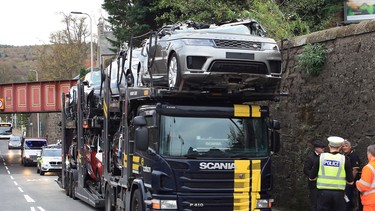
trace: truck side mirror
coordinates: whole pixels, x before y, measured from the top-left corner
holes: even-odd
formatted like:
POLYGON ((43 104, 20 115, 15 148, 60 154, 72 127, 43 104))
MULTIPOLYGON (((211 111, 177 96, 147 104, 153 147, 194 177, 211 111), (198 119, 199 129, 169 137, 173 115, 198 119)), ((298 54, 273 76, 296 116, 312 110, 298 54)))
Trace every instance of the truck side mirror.
POLYGON ((280 135, 279 131, 277 131, 273 130, 271 133, 271 151, 274 153, 278 153, 280 150, 280 135))
POLYGON ((143 151, 147 150, 148 148, 148 128, 146 127, 147 123, 145 117, 143 116, 137 116, 133 119, 133 123, 136 127, 135 132, 135 138, 134 136, 135 141, 135 145, 136 149, 143 151))
POLYGON ((272 129, 276 130, 280 130, 281 126, 280 127, 280 122, 277 120, 273 120, 272 119, 271 124, 272 129))

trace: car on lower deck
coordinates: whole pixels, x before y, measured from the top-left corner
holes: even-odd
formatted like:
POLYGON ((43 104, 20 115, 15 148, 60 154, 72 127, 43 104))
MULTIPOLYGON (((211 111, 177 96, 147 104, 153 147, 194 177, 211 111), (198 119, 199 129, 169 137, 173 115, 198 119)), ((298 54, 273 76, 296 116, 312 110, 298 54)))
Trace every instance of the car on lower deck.
POLYGON ((61 156, 62 151, 61 147, 43 147, 40 155, 37 159, 37 172, 41 175, 43 175, 48 172, 61 172, 62 168, 62 154, 61 156))

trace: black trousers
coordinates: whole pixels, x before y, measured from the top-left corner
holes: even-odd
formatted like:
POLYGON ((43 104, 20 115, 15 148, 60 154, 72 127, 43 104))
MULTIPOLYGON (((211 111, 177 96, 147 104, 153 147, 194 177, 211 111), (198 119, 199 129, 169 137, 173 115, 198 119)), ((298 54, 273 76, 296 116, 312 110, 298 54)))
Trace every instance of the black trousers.
POLYGON ((310 188, 310 207, 311 205, 310 210, 312 211, 316 211, 317 205, 317 198, 318 190, 315 186, 315 188, 310 188))
POLYGON ((319 191, 318 189, 317 204, 317 211, 344 211, 346 206, 345 199, 344 200, 345 191, 343 190, 324 190, 320 189, 319 191))

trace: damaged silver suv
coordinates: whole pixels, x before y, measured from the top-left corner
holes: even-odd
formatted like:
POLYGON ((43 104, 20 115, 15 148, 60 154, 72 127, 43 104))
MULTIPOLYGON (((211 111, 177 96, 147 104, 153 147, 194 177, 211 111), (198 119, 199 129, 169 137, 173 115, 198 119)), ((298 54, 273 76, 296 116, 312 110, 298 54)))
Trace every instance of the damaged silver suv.
POLYGON ((253 89, 257 91, 272 92, 274 91, 281 79, 281 54, 278 46, 275 40, 270 38, 264 37, 265 31, 256 21, 252 20, 238 22, 219 25, 210 25, 186 23, 180 23, 163 27, 158 33, 148 39, 145 43, 142 50, 140 58, 140 76, 142 83, 148 85, 151 81, 155 85, 162 85, 171 88, 176 88, 187 87, 191 89, 214 88, 237 89, 253 89))

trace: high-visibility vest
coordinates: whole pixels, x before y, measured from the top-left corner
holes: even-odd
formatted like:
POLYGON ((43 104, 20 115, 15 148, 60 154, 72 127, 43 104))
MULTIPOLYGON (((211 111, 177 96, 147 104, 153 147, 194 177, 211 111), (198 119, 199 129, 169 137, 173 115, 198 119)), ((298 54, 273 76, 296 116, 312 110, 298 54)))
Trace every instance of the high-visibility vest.
POLYGON ((370 205, 374 206, 375 204, 375 161, 373 158, 362 170, 361 178, 356 183, 357 189, 360 191, 361 195, 361 201, 364 206, 370 205))
POLYGON ((341 154, 322 153, 320 156, 320 162, 318 175, 317 182, 317 189, 339 190, 344 190, 345 188, 346 183, 345 160, 345 156, 341 154))

